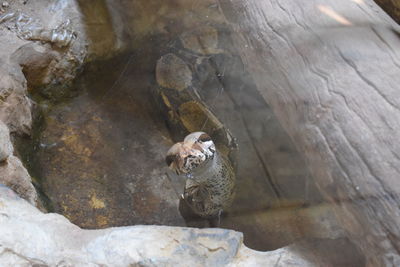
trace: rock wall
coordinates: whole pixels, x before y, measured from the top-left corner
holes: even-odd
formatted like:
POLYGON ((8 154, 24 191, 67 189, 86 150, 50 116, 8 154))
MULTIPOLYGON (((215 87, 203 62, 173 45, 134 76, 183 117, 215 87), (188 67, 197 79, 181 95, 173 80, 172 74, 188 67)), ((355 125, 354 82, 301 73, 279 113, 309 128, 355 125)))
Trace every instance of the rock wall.
POLYGON ((4 62, 0 62, 0 148, 0 183, 5 185, 13 189, 22 197, 29 201, 31 204, 36 205, 37 199, 37 194, 31 182, 31 178, 19 158, 13 156, 14 149, 10 137, 10 131, 28 134, 32 123, 31 112, 31 101, 26 95, 26 83, 21 71, 15 66, 12 67, 4 62))
POLYGON ((0 10, 0 64, 0 119, 1 123, 0 130, 2 135, 0 149, 0 182, 14 189, 23 197, 32 203, 36 203, 37 196, 28 173, 18 158, 13 156, 10 150, 10 134, 14 136, 26 136, 31 134, 34 112, 36 103, 27 95, 37 95, 55 102, 69 95, 69 87, 79 72, 83 63, 92 60, 104 57, 109 57, 127 48, 128 38, 122 38, 122 30, 106 29, 112 24, 108 18, 113 17, 118 18, 115 8, 111 12, 107 9, 108 5, 103 1, 98 1, 90 5, 70 0, 64 0, 54 1, 44 0, 42 1, 20 1, 4 2, 0 10), (99 40, 109 40, 108 36, 114 36, 114 31, 120 43, 109 42, 105 45, 94 38, 94 32, 99 40), (87 12, 94 12, 92 16, 88 16, 87 12), (95 16, 95 21, 89 20, 95 16))

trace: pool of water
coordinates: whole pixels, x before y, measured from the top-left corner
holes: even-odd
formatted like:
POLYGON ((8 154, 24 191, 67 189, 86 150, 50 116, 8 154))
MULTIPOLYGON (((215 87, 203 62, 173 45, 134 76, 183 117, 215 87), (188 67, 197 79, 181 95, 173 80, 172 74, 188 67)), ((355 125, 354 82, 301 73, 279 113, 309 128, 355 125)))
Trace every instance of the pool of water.
MULTIPOLYGON (((168 121, 168 115, 161 109, 155 93, 158 86, 155 75, 157 60, 168 52, 181 58, 192 72, 192 88, 207 108, 235 136, 239 148, 237 154, 237 193, 232 207, 224 213, 218 226, 243 232, 245 245, 258 250, 272 250, 299 241, 312 241, 306 245, 316 251, 319 245, 336 249, 341 248, 348 252, 350 258, 357 253, 349 241, 343 237, 331 207, 324 202, 309 174, 304 162, 297 152, 294 144, 280 125, 267 103, 259 93, 244 65, 231 46, 229 30, 223 24, 215 24, 197 25, 193 31, 194 24, 186 17, 184 23, 165 33, 150 34, 133 42, 131 51, 106 60, 88 63, 65 98, 54 101, 36 96, 39 110, 32 139, 20 141, 20 151, 48 210, 62 214, 80 227, 92 229, 140 224, 153 224, 179 226, 211 227, 210 221, 185 215, 179 200, 185 178, 172 175, 165 164, 165 155, 170 146, 181 137, 168 121)), ((161 28, 158 23, 137 19, 141 26, 161 28)), ((202 9, 191 8, 192 19, 196 19, 196 14, 208 14, 202 9)), ((212 16, 217 17, 215 7, 209 6, 212 16)), ((340 257, 331 260, 340 263, 340 257)), ((200 127, 192 130, 204 130, 200 127)))

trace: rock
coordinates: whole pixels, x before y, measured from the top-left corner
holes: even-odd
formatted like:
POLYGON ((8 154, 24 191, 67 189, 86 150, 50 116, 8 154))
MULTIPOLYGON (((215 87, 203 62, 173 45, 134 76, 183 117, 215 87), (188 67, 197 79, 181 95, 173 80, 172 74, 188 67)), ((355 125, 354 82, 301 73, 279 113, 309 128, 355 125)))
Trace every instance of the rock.
POLYGON ((177 91, 181 91, 185 89, 191 85, 192 79, 192 72, 184 61, 175 55, 170 53, 161 57, 158 61, 156 67, 156 80, 160 86, 172 89, 176 89, 177 91))
POLYGON ((0 100, 5 101, 12 93, 16 93, 21 94, 26 93, 26 80, 23 74, 18 66, 14 64, 10 64, 10 63, 0 59, 0 100))
POLYGON ((10 10, 0 18, 0 36, 2 36, 0 43, 0 58, 5 59, 9 59, 20 65, 27 76, 28 84, 29 89, 36 89, 39 87, 49 87, 45 96, 54 95, 59 99, 59 95, 64 96, 67 90, 66 88, 71 85, 72 81, 81 69, 79 68, 87 55, 87 49, 88 41, 84 30, 85 26, 81 18, 82 16, 78 4, 73 1, 57 1, 51 4, 43 2, 33 1, 26 3, 26 1, 22 2, 13 1, 10 5, 10 10), (79 37, 75 32, 80 32, 79 37))
POLYGON ((45 46, 34 43, 30 43, 21 47, 15 51, 11 57, 14 61, 20 65, 27 81, 28 87, 31 91, 37 88, 45 86, 50 82, 49 78, 51 70, 52 70, 50 66, 53 60, 55 60, 58 55, 58 53, 52 50, 45 46))
POLYGON ((18 158, 14 156, 10 156, 7 161, 0 163, 0 184, 4 184, 14 190, 18 195, 26 200, 33 205, 36 205, 37 199, 37 194, 35 189, 31 182, 31 178, 27 171, 18 158))
POLYGON ((315 266, 289 247, 270 252, 257 252, 247 248, 243 244, 243 234, 231 230, 215 229, 203 229, 156 226, 136 226, 112 228, 101 230, 84 230, 72 224, 61 215, 53 214, 44 214, 21 199, 6 187, 0 187, 0 262, 6 266, 26 265, 75 266, 215 266, 315 266))
POLYGON ((32 102, 26 95, 27 92, 26 87, 26 81, 23 74, 18 66, 13 65, 0 60, 0 120, 6 124, 11 132, 15 132, 21 134, 29 134, 32 123, 32 118, 31 114, 32 102))
POLYGON ((27 81, 28 90, 32 93, 40 93, 41 95, 56 101, 70 97, 73 93, 70 89, 73 80, 78 73, 79 60, 68 52, 62 53, 54 49, 49 45, 45 44, 43 45, 35 43, 29 43, 22 46, 11 55, 12 60, 21 67, 27 81))
POLYGON ((229 265, 230 266, 244 267, 251 266, 264 266, 285 267, 287 266, 294 267, 318 266, 319 265, 309 262, 300 256, 302 255, 296 253, 296 246, 283 247, 283 248, 268 252, 260 252, 243 247, 238 253, 236 260, 229 265))
POLYGON ((4 123, 0 121, 0 162, 2 162, 6 160, 13 152, 13 147, 10 139, 10 135, 9 131, 7 127, 4 123))
POLYGON ((32 41, 39 41, 43 43, 49 43, 58 47, 59 48, 63 48, 69 46, 76 37, 76 33, 71 29, 70 24, 70 20, 60 21, 59 25, 54 25, 55 27, 50 28, 43 26, 41 22, 33 17, 25 13, 21 12, 18 9, 16 12, 12 12, 8 13, 1 18, 0 22, 6 23, 6 28, 16 33, 17 36, 21 39, 32 41))
POLYGON ((4 121, 8 126, 11 132, 16 132, 20 134, 29 134, 32 124, 32 118, 31 114, 32 102, 27 96, 19 94, 12 94, 8 97, 6 102, 0 103, 0 120, 4 121))

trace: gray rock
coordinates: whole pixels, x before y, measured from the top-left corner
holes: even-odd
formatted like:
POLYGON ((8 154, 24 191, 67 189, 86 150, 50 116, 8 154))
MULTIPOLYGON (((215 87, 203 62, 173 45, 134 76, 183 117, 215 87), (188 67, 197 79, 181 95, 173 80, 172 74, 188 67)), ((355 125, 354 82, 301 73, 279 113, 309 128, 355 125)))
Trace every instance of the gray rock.
POLYGON ((291 246, 285 247, 273 251, 265 252, 261 252, 253 250, 243 246, 238 252, 235 261, 229 264, 229 266, 241 267, 256 266, 262 266, 287 267, 287 266, 294 267, 322 266, 316 261, 311 262, 307 260, 299 253, 296 244, 291 246))
POLYGON ((39 93, 47 98, 55 100, 61 100, 69 97, 73 94, 70 89, 73 81, 77 73, 78 73, 79 59, 68 52, 62 52, 47 44, 29 43, 20 47, 11 55, 12 61, 16 63, 20 66, 27 81, 27 85, 28 91, 32 94, 39 93))
POLYGON ((0 122, 0 162, 2 162, 6 160, 13 152, 13 147, 10 139, 10 135, 8 127, 1 121, 0 122))
POLYGON ((35 189, 31 182, 31 178, 27 171, 18 158, 14 156, 10 156, 7 161, 0 163, 0 184, 6 185, 12 189, 20 196, 25 199, 33 205, 36 205, 37 199, 37 194, 35 189))
POLYGON ((231 230, 215 229, 203 229, 157 226, 138 226, 111 228, 100 230, 84 230, 72 224, 63 216, 55 214, 44 214, 20 198, 12 191, 5 187, 0 187, 0 262, 5 266, 37 265, 66 266, 228 266, 315 266, 304 259, 289 247, 270 252, 257 252, 247 248, 243 244, 243 234, 231 230))
POLYGON ((21 134, 29 134, 32 123, 32 114, 31 116, 32 101, 27 96, 26 81, 23 74, 18 66, 12 65, 0 60, 0 120, 6 124, 11 132, 15 132, 21 134))
POLYGON ((45 86, 49 84, 51 75, 52 68, 50 66, 52 65, 52 61, 55 60, 58 55, 58 53, 52 50, 45 46, 34 43, 31 43, 24 45, 15 51, 12 55, 13 60, 18 63, 21 67, 27 81, 28 87, 31 91, 39 87, 45 86))

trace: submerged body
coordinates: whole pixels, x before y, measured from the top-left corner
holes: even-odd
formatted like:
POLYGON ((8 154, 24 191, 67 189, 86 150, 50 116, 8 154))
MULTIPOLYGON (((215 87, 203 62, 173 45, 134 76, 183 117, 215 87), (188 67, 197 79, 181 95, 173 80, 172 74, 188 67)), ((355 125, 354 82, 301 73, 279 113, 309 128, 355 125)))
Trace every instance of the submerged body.
POLYGON ((214 156, 210 161, 207 168, 204 168, 202 172, 198 171, 194 171, 191 175, 192 177, 187 179, 183 196, 188 204, 197 215, 204 217, 213 217, 219 215, 222 211, 227 209, 232 204, 234 196, 235 180, 235 176, 232 168, 230 162, 222 157, 217 151, 214 156))
POLYGON ((234 196, 235 182, 235 174, 229 160, 216 151, 214 144, 209 136, 202 132, 196 132, 187 136, 184 141, 176 144, 168 151, 166 160, 169 167, 178 174, 185 174, 187 179, 184 191, 183 198, 193 211, 193 212, 202 217, 213 217, 218 216, 232 204, 234 196))

